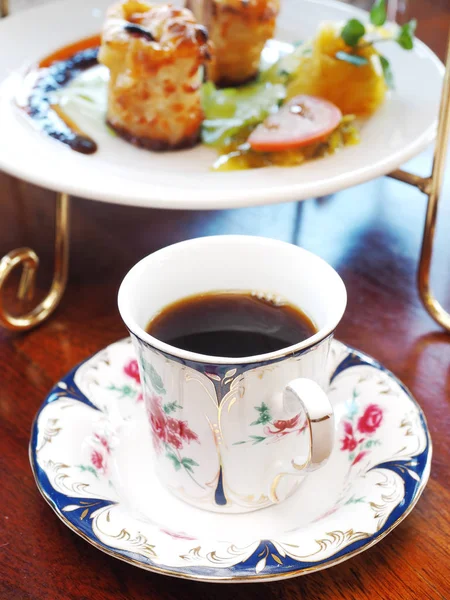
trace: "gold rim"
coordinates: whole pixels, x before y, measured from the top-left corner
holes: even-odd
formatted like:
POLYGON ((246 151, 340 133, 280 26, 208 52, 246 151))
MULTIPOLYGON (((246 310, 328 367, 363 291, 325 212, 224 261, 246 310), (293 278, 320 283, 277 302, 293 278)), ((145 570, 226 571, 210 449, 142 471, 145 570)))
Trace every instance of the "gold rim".
MULTIPOLYGON (((417 503, 428 481, 430 472, 430 459, 427 463, 422 480, 422 484, 419 488, 416 496, 407 509, 387 530, 369 543, 332 561, 315 566, 300 569, 281 574, 249 575, 244 577, 236 576, 216 576, 202 577, 146 564, 111 550, 96 542, 78 529, 59 512, 41 487, 35 471, 35 467, 32 455, 32 450, 30 444, 30 461, 34 478, 39 491, 58 517, 67 527, 93 546, 108 555, 144 570, 177 578, 201 582, 226 583, 255 583, 292 578, 323 570, 341 563, 359 554, 372 547, 384 538, 408 516, 417 503)), ((430 456, 431 460, 432 445, 430 440, 429 444, 430 456)))
MULTIPOLYGON (((344 554, 338 558, 324 563, 279 574, 236 576, 209 576, 205 577, 174 571, 145 563, 123 555, 97 542, 82 532, 61 513, 43 489, 37 476, 31 438, 29 446, 29 458, 32 471, 38 490, 49 505, 62 522, 72 531, 96 548, 108 555, 144 570, 178 578, 202 582, 229 583, 254 583, 293 578, 314 572, 320 571, 339 564, 369 549, 383 539, 409 515, 416 505, 422 494, 429 479, 432 454, 432 442, 426 418, 421 408, 407 387, 392 373, 374 359, 362 352, 358 351, 343 343, 350 354, 355 354, 367 361, 375 368, 387 372, 392 379, 400 384, 402 388, 407 394, 409 399, 417 408, 422 418, 424 429, 427 435, 428 445, 427 461, 421 479, 421 484, 418 488, 415 496, 403 514, 388 528, 371 541, 352 551, 344 554)), ((41 408, 33 420, 31 432, 35 431, 41 408)))
MULTIPOLYGON (((78 529, 66 518, 60 512, 43 490, 37 477, 31 444, 29 446, 29 457, 33 475, 38 489, 40 493, 62 522, 71 530, 93 546, 108 555, 127 563, 145 570, 173 577, 203 582, 230 583, 256 583, 271 580, 287 579, 323 570, 341 563, 359 554, 372 547, 385 537, 407 517, 416 505, 429 479, 432 450, 432 445, 426 422, 425 423, 428 435, 429 449, 428 458, 422 479, 421 485, 418 489, 415 497, 405 512, 385 531, 372 541, 351 552, 345 554, 337 559, 311 567, 307 567, 281 574, 253 575, 242 577, 224 576, 226 577, 214 576, 202 577, 146 564, 109 549, 98 543, 78 529)), ((33 423, 32 430, 36 426, 37 416, 33 423)))

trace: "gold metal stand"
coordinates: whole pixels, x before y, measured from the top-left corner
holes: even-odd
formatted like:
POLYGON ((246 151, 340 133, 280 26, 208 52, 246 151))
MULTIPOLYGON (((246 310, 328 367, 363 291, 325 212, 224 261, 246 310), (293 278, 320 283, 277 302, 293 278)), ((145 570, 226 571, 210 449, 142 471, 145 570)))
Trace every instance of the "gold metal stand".
POLYGON ((393 171, 389 176, 414 186, 428 196, 428 200, 418 272, 418 288, 420 297, 427 311, 435 321, 450 333, 450 313, 445 310, 435 297, 430 286, 430 273, 438 206, 442 189, 445 170, 447 149, 450 136, 450 34, 446 62, 446 71, 443 86, 438 124, 438 129, 431 176, 425 178, 400 170, 393 171))
MULTIPOLYGON (((48 318, 58 305, 64 293, 68 276, 69 248, 69 196, 64 193, 57 193, 56 202, 55 241, 54 274, 50 290, 45 298, 32 311, 20 316, 13 316, 5 309, 2 294, 9 275, 18 265, 23 268, 18 290, 17 297, 21 300, 27 299, 31 300, 34 293, 35 276, 39 265, 39 258, 33 250, 26 247, 17 249, 10 252, 0 260, 0 325, 15 331, 22 331, 30 329, 38 325, 48 318)), ((9 15, 9 0, 0 0, 0 18, 9 15)))
MULTIPOLYGON (((68 270, 69 246, 69 198, 67 194, 58 193, 56 202, 55 270, 51 288, 47 296, 35 309, 20 317, 14 317, 4 309, 2 298, 2 290, 8 276, 15 267, 22 265, 23 270, 18 291, 18 298, 33 297, 34 281, 39 260, 34 251, 28 248, 21 248, 10 252, 0 260, 0 325, 16 331, 30 329, 44 321, 57 307, 66 287, 68 270)), ((427 311, 435 321, 450 333, 450 313, 445 311, 433 294, 430 285, 430 272, 434 241, 437 212, 444 176, 447 147, 450 135, 450 35, 446 66, 446 73, 443 87, 438 129, 432 172, 430 176, 425 178, 402 170, 396 170, 388 176, 414 186, 428 196, 428 201, 418 273, 418 288, 420 297, 427 311)), ((8 0, 0 0, 0 17, 7 17, 9 11, 8 0)))
POLYGON ((57 307, 64 293, 67 281, 68 273, 69 247, 69 195, 62 193, 58 193, 56 199, 55 248, 54 276, 49 293, 38 306, 23 316, 13 316, 5 309, 2 295, 2 291, 11 272, 20 265, 23 269, 17 295, 19 299, 32 299, 34 292, 34 282, 39 263, 39 258, 33 250, 26 247, 13 250, 1 259, 0 264, 0 324, 9 329, 16 331, 21 331, 30 329, 44 321, 57 307))
POLYGON ((0 0, 0 18, 3 17, 7 16, 9 13, 9 0, 0 0))

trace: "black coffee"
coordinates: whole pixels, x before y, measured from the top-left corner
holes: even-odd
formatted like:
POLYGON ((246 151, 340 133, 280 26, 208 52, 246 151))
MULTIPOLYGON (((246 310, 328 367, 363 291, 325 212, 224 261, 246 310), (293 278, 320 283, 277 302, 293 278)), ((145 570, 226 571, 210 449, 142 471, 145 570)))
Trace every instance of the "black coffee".
POLYGON ((148 333, 160 340, 181 349, 208 355, 232 357, 245 357, 275 351, 300 342, 313 335, 317 330, 309 318, 298 308, 288 303, 276 304, 260 298, 250 293, 227 291, 195 295, 180 300, 166 307, 150 321, 146 329, 148 333))

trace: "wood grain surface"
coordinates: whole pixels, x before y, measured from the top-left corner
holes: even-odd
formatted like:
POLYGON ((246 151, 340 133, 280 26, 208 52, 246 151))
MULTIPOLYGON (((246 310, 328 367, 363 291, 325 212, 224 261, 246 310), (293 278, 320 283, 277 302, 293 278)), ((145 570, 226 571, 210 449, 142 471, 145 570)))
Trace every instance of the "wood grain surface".
MULTIPOLYGON (((329 197, 279 205, 226 211, 174 211, 134 209, 73 198, 70 280, 60 307, 49 321, 28 334, 16 334, 0 329, 0 566, 0 599, 5 600, 119 600, 242 599, 375 600, 450 599, 450 441, 450 336, 442 332, 423 309, 417 296, 415 278, 425 211, 425 198, 417 191, 401 183, 382 178, 329 197), (114 559, 91 547, 62 524, 37 491, 28 461, 28 444, 32 419, 52 385, 79 361, 126 334, 116 307, 116 295, 120 281, 128 269, 143 256, 166 245, 189 238, 226 233, 263 235, 296 243, 322 256, 339 271, 348 288, 349 305, 336 337, 376 357, 409 387, 425 411, 433 440, 434 452, 430 482, 414 511, 398 528, 373 548, 336 567, 281 583, 221 586, 184 581, 145 572, 114 559)), ((0 172, 0 256, 17 246, 31 246, 41 258, 36 297, 46 294, 52 277, 54 205, 52 193, 12 179, 0 172)), ((402 18, 419 17, 419 36, 443 58, 450 24, 449 0, 411 0, 402 18)), ((432 282, 441 302, 450 310, 450 181, 448 176, 440 212, 432 282)), ((413 171, 428 175, 432 153, 427 152, 407 165, 413 171)), ((24 308, 15 301, 14 281, 6 293, 8 305, 19 311, 24 308)))

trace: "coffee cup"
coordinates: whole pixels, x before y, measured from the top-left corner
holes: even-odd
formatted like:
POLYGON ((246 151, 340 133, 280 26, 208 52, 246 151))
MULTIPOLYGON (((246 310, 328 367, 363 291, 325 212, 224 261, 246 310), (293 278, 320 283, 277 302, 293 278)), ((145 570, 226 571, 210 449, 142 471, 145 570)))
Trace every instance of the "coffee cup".
POLYGON ((148 458, 149 468, 155 468, 160 481, 179 498, 197 507, 223 513, 244 513, 277 504, 293 494, 308 474, 324 465, 332 451, 334 440, 334 414, 327 396, 327 362, 331 339, 346 307, 346 292, 344 284, 334 269, 318 256, 291 244, 259 237, 230 235, 200 238, 174 244, 145 257, 128 272, 121 285, 118 298, 119 311, 131 335, 138 360, 153 452, 148 458), (315 331, 309 338, 277 351, 236 358, 201 354, 178 348, 154 337, 146 332, 148 322, 170 304, 192 295, 227 290, 251 292, 261 295, 275 295, 300 308, 315 324, 315 331))

